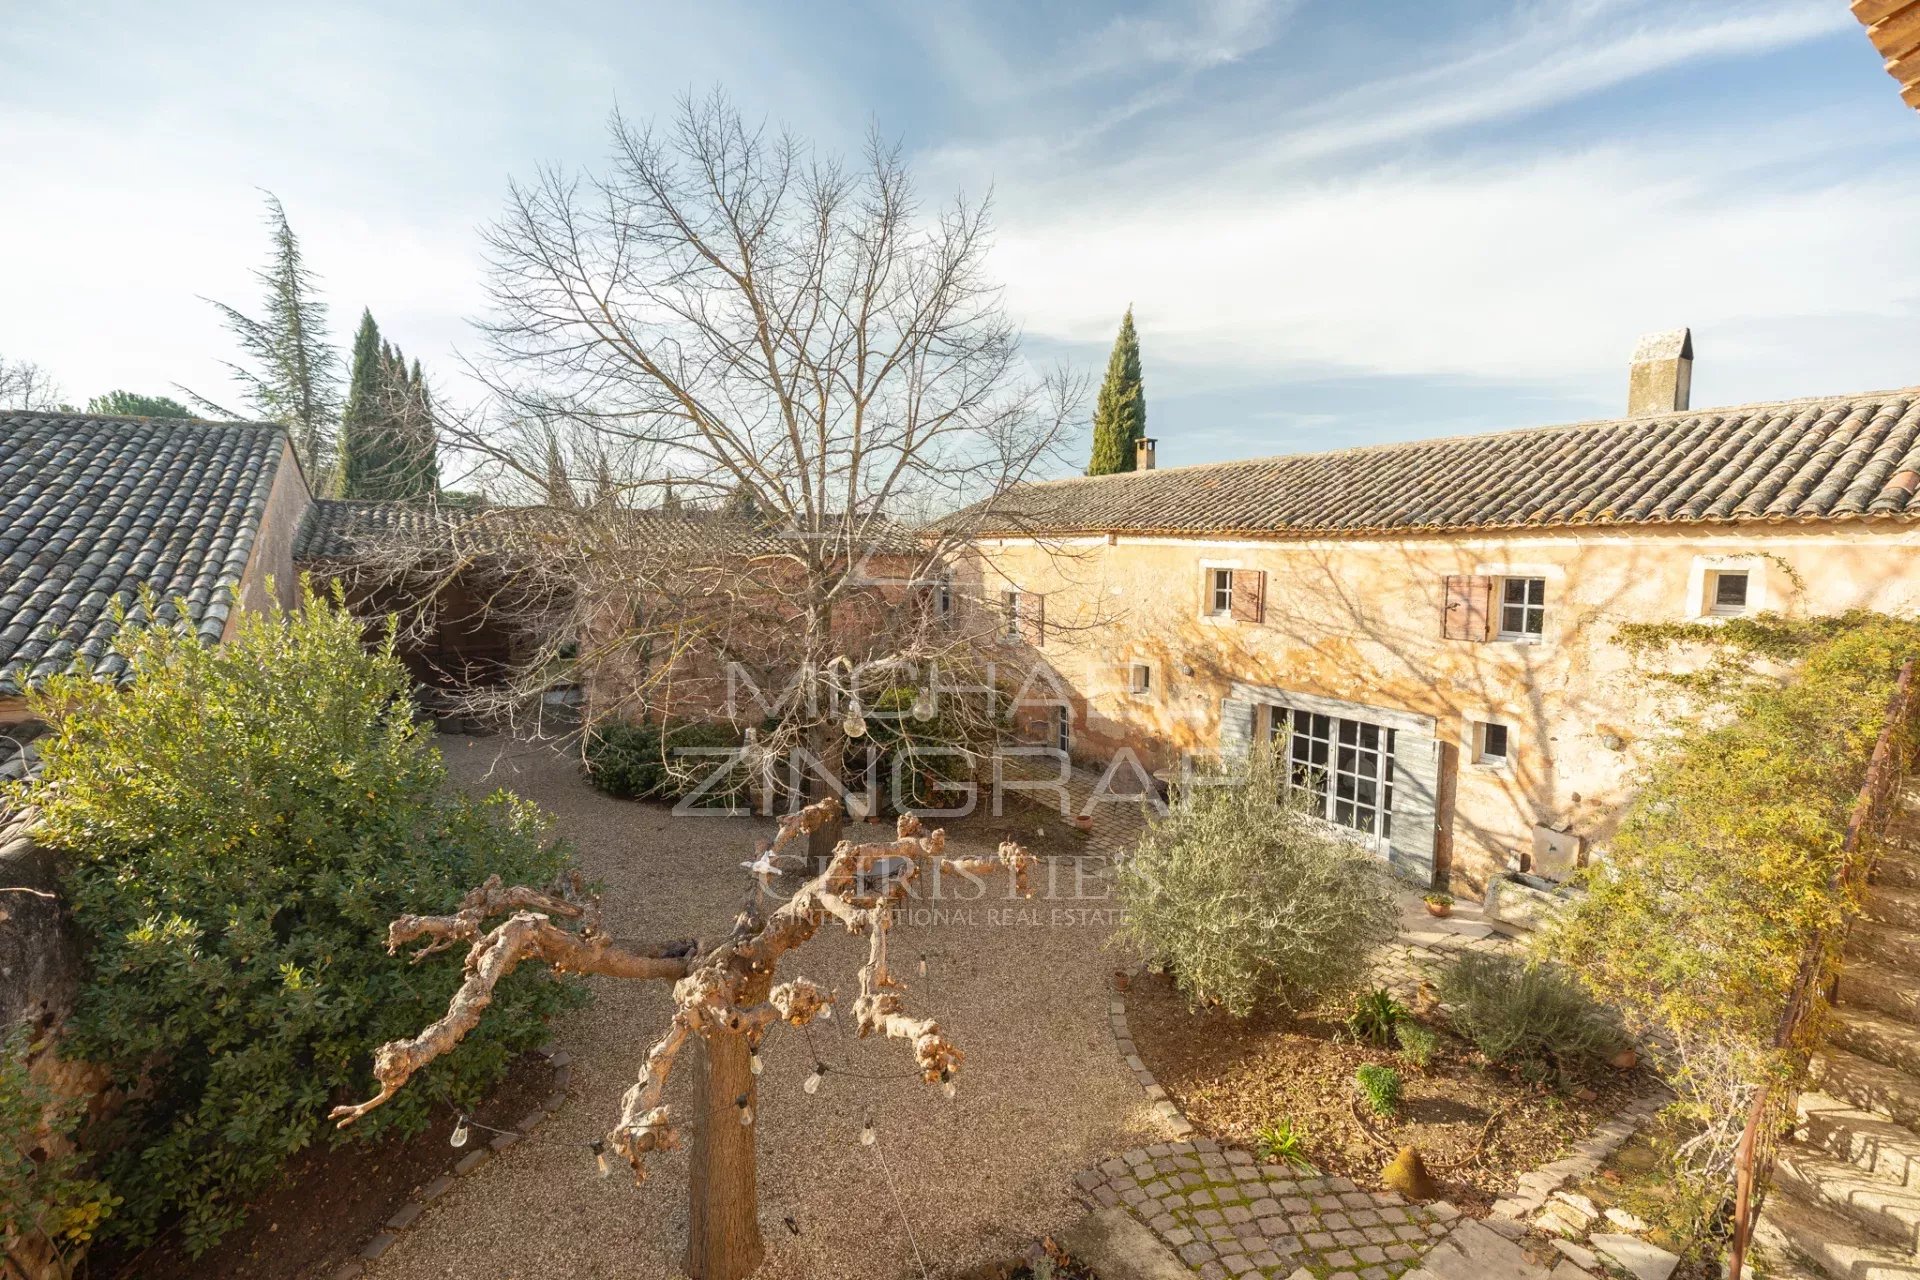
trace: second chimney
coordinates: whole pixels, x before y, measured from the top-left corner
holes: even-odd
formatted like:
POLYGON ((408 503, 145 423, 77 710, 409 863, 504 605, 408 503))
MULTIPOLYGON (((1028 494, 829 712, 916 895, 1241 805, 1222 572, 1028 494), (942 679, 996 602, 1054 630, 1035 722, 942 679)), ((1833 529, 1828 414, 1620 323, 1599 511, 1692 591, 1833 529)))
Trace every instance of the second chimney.
POLYGON ((1155 469, 1156 443, 1155 438, 1143 437, 1136 440, 1136 462, 1135 471, 1149 471, 1155 469))
POLYGON ((1630 368, 1627 416, 1634 417, 1685 410, 1690 407, 1690 390, 1693 353, 1689 328, 1647 334, 1639 340, 1630 368))

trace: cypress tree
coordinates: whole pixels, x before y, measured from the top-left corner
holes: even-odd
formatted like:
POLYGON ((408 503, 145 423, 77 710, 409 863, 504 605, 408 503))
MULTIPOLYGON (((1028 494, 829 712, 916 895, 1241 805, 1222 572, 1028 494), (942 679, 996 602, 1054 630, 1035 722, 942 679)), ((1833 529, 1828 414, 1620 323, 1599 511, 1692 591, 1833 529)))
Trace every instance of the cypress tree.
POLYGON ((355 337, 348 395, 343 411, 339 451, 341 455, 342 496, 350 498, 374 498, 387 496, 379 491, 384 469, 382 442, 384 432, 382 344, 376 322, 366 308, 355 337))
POLYGON ((1146 435, 1146 408, 1138 342, 1130 306, 1124 317, 1110 355, 1106 374, 1098 393, 1094 417, 1092 453, 1087 475, 1100 475, 1134 471, 1136 464, 1136 442, 1146 435))

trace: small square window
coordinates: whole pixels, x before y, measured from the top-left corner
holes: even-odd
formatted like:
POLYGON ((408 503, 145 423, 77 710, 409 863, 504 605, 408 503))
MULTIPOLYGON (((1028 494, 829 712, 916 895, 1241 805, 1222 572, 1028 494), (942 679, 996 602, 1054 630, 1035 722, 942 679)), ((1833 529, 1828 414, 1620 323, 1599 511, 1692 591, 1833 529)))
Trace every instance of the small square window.
POLYGON ((1054 716, 1055 746, 1063 754, 1070 753, 1072 741, 1072 724, 1070 708, 1063 706, 1055 708, 1054 716))
POLYGON ((1132 663, 1129 669, 1129 692, 1136 694, 1144 694, 1151 691, 1151 667, 1144 663, 1132 663))
POLYGON ((1749 572, 1744 570, 1734 571, 1716 571, 1711 576, 1709 610, 1711 614, 1722 616, 1738 615, 1747 612, 1749 599, 1749 572))
POLYGON ((1509 729, 1505 724, 1493 722, 1478 722, 1474 724, 1473 740, 1474 764, 1486 766, 1501 767, 1509 764, 1509 729))
POLYGON ((1501 580, 1501 606, 1499 632, 1501 638, 1513 640, 1536 640, 1544 634, 1544 619, 1545 579, 1536 577, 1510 577, 1501 580))
POLYGON ((1210 569, 1208 573, 1208 614, 1214 616, 1231 616, 1232 610, 1233 582, 1233 571, 1229 569, 1210 569))

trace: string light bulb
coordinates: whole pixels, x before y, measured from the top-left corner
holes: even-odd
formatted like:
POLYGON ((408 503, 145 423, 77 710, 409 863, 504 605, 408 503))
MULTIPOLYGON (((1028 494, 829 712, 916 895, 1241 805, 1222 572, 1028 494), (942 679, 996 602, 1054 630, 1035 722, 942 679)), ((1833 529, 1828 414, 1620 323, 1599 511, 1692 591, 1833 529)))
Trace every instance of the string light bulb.
POLYGON ((877 1143, 877 1135, 874 1128, 870 1111, 865 1114, 859 1140, 861 1145, 871 1147, 877 1143))
POLYGON ((468 1117, 462 1114, 459 1118, 449 1138, 450 1146, 457 1149, 465 1146, 469 1139, 468 1117))
POLYGON ((942 1092, 947 1099, 954 1099, 957 1095, 957 1086, 951 1077, 951 1071, 944 1068, 941 1073, 942 1092))
POLYGON ((763 1072, 763 1063, 759 1052, 756 1047, 750 1051, 750 1072, 755 1076, 760 1076, 763 1072))
POLYGON ((612 1164, 606 1149, 604 1140, 596 1139, 590 1144, 590 1148, 594 1154, 598 1176, 602 1178, 610 1177, 612 1172, 612 1164))
POLYGON ((818 1016, 824 1021, 831 1021, 833 1018, 833 1005, 829 1002, 821 1005, 818 1016))
POLYGON ((747 1093, 741 1093, 736 1099, 736 1107, 738 1111, 739 1123, 744 1127, 752 1126, 753 1120, 753 1112, 747 1093))
POLYGON ((923 687, 917 694, 911 709, 911 714, 915 720, 923 722, 930 720, 937 714, 937 704, 930 690, 923 687))
POLYGON ((816 1064, 814 1071, 807 1077, 803 1084, 803 1092, 810 1096, 817 1094, 821 1086, 824 1075, 828 1069, 827 1064, 822 1062, 816 1064))
POLYGON ((926 954, 923 951, 918 958, 918 975, 921 977, 926 977, 928 972, 928 963, 926 954))
POLYGON ((841 725, 843 732, 849 738, 859 738, 865 735, 867 731, 862 707, 857 697, 849 705, 841 725))

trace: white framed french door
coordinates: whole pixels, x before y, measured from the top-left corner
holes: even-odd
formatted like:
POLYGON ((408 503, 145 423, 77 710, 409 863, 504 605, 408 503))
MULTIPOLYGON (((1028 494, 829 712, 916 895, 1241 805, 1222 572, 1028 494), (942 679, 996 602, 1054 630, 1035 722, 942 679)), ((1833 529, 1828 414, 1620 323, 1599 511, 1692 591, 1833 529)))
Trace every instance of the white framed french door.
POLYGON ((1321 819, 1357 835, 1383 857, 1387 856, 1393 833, 1396 729, 1378 723, 1321 712, 1272 704, 1268 709, 1269 734, 1290 766, 1293 785, 1307 796, 1321 819))

